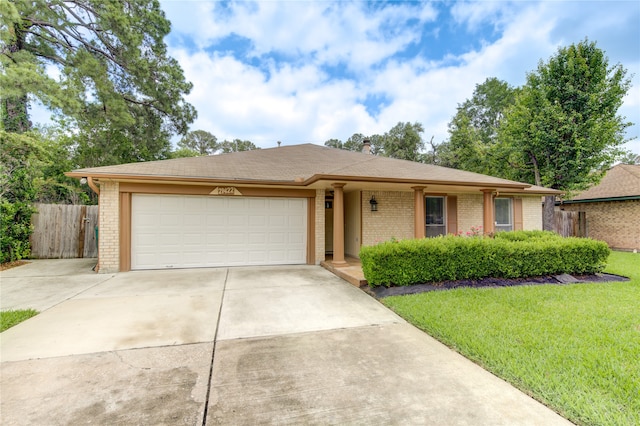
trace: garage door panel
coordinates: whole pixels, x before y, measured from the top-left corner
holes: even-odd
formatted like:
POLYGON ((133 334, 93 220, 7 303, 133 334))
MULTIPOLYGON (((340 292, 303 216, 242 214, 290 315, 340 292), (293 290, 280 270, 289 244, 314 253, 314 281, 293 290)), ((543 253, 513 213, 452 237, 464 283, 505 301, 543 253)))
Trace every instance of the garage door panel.
POLYGON ((132 198, 132 269, 154 269, 159 268, 283 264, 306 264, 306 199, 227 197, 177 196, 134 194, 132 198))
POLYGON ((289 233, 285 236, 287 236, 289 245, 290 244, 301 244, 305 241, 306 237, 306 235, 301 233, 289 233))
POLYGON ((274 250, 269 252, 269 261, 272 262, 281 262, 283 263, 287 261, 287 255, 286 250, 282 249, 283 250, 274 250))
MULTIPOLYGON (((230 216, 228 219, 228 226, 233 227, 246 227, 248 224, 248 219, 246 215, 241 215, 243 216, 235 215, 237 216, 230 216)), ((237 211, 235 211, 236 213, 237 214, 237 211)))
POLYGON ((172 227, 176 226, 181 223, 181 218, 177 216, 177 214, 173 213, 175 214, 164 214, 160 216, 160 224, 158 224, 162 227, 169 226, 167 227, 172 227))
POLYGON ((247 199, 247 201, 249 209, 256 210, 263 210, 268 207, 268 203, 269 201, 268 199, 260 198, 253 198, 251 199, 247 199))
POLYGON ((250 215, 248 219, 248 226, 254 228, 254 227, 258 227, 260 228, 264 227, 267 222, 266 217, 262 215, 250 215))
POLYGON ((298 216, 289 216, 289 221, 288 225, 293 228, 300 229, 304 227, 305 225, 304 221, 307 220, 303 218, 298 216))

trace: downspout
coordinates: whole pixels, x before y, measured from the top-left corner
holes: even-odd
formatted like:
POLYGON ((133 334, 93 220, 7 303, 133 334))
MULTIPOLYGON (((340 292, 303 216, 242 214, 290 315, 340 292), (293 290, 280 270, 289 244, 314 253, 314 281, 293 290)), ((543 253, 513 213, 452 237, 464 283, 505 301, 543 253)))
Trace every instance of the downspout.
POLYGON ((90 188, 99 196, 100 195, 100 191, 98 186, 93 182, 93 178, 91 177, 87 177, 87 183, 90 188))

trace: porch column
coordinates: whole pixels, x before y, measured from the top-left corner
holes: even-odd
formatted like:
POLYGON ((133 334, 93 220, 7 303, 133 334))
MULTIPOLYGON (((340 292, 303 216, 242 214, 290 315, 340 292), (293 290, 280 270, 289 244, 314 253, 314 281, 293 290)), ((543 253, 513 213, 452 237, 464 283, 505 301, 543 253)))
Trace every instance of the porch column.
POLYGON ((494 200, 493 195, 494 191, 490 189, 482 189, 483 195, 483 231, 484 235, 495 232, 495 227, 494 200))
POLYGON ((344 256, 344 198, 343 187, 347 184, 343 183, 335 183, 331 185, 334 189, 333 212, 333 266, 343 266, 347 265, 344 256))
POLYGON ((426 217, 425 216, 425 202, 424 191, 425 187, 421 186, 413 187, 412 188, 414 191, 414 237, 417 239, 424 238, 425 236, 426 217))

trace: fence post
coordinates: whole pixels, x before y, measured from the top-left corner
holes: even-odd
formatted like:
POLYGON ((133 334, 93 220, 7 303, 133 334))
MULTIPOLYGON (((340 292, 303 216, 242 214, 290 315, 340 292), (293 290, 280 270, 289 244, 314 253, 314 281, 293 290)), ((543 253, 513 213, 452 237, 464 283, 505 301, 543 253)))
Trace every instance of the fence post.
POLYGON ((83 258, 84 256, 85 234, 86 230, 86 224, 85 220, 86 216, 86 206, 82 205, 81 209, 79 217, 80 217, 79 229, 78 238, 78 245, 77 258, 83 258))

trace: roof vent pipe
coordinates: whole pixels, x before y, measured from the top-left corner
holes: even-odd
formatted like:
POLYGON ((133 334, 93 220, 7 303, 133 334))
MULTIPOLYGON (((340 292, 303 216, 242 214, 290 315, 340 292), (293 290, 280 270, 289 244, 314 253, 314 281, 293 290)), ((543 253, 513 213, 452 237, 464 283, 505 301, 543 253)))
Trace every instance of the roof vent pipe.
POLYGON ((366 154, 371 154, 371 147, 370 140, 368 139, 364 139, 363 141, 363 145, 362 152, 366 154))

